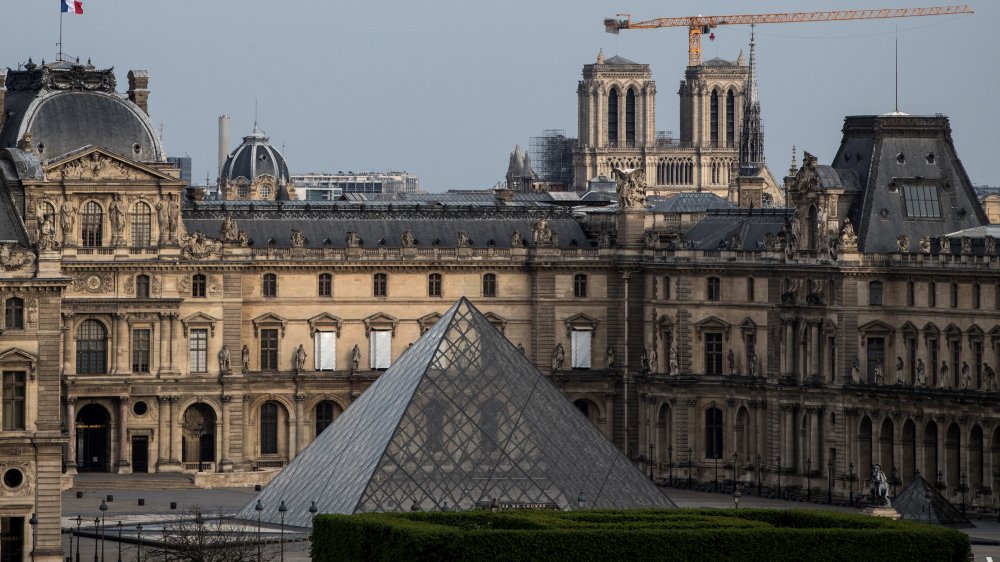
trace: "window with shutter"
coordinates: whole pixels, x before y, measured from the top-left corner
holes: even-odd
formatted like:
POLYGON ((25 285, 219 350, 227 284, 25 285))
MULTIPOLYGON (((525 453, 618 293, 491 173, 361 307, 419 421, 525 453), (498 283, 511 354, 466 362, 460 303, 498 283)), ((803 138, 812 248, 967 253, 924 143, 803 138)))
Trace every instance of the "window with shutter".
POLYGON ((372 369, 386 369, 390 367, 391 363, 391 346, 392 332, 388 330, 372 330, 370 337, 370 360, 372 369))
POLYGON ((591 369, 591 364, 592 330, 571 330, 571 367, 574 369, 591 369))
POLYGON ((336 369, 336 332, 326 331, 316 331, 314 338, 314 353, 315 369, 320 370, 331 371, 336 369))

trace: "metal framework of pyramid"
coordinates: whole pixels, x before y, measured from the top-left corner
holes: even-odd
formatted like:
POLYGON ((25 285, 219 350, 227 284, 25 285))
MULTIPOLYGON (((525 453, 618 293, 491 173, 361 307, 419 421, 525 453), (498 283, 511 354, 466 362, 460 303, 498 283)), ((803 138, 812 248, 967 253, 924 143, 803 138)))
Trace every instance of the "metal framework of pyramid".
POLYGON ((310 505, 314 500, 320 513, 350 513, 406 510, 470 509, 485 501, 576 507, 581 494, 590 508, 675 508, 673 502, 643 474, 465 298, 460 300, 364 393, 239 512, 237 518, 253 520, 259 515, 253 508, 260 499, 262 521, 279 522, 278 505, 286 503, 285 524, 311 527, 310 505))
POLYGON ((900 514, 902 518, 959 528, 964 527, 976 527, 970 521, 931 484, 919 475, 893 500, 893 505, 900 514))

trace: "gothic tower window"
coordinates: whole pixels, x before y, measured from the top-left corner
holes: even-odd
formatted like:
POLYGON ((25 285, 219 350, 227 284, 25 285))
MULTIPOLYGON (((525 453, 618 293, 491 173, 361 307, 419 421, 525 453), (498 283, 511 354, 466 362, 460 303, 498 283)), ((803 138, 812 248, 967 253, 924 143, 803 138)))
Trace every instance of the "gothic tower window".
POLYGON ((734 91, 728 90, 726 97, 726 146, 731 147, 735 145, 735 110, 734 91))
POLYGON ((101 207, 98 203, 92 201, 87 203, 84 207, 81 218, 81 231, 82 245, 86 247, 98 247, 102 245, 103 229, 103 211, 101 207))
POLYGON ((619 103, 619 96, 616 88, 612 88, 608 96, 608 145, 614 147, 618 145, 618 125, 619 113, 618 109, 619 103))
POLYGON ((625 115, 625 129, 627 146, 634 146, 636 141, 636 124, 635 113, 636 99, 635 90, 630 87, 626 92, 625 115))
POLYGON ((713 147, 719 146, 719 94, 718 90, 713 90, 711 94, 710 105, 710 140, 713 147))
POLYGON ((131 228, 132 242, 132 246, 149 246, 151 242, 151 210, 149 205, 144 202, 136 202, 133 208, 131 228))
POLYGON ((106 374, 107 331, 104 326, 96 320, 90 319, 84 321, 77 330, 77 373, 82 374, 106 374))

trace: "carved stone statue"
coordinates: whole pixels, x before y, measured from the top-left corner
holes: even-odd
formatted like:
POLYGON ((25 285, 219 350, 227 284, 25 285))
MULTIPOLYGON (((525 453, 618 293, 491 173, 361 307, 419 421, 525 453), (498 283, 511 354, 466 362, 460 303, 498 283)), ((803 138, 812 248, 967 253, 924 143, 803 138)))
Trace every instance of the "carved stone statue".
POLYGON ((226 243, 233 243, 238 241, 240 233, 236 223, 231 214, 227 212, 220 229, 220 240, 226 243))
POLYGON ((513 230, 511 238, 511 243, 512 247, 521 247, 523 244, 523 235, 517 230, 513 230))
POLYGON ((895 368, 896 380, 896 384, 900 385, 904 384, 903 377, 904 362, 901 356, 897 356, 897 360, 895 368))
POLYGON ((296 350, 294 356, 294 364, 295 372, 298 373, 304 371, 306 368, 306 361, 307 355, 302 344, 300 344, 296 350))
POLYGON ((413 234, 409 229, 405 229, 401 235, 401 245, 404 247, 411 247, 415 245, 415 238, 413 234))
POLYGON ((938 388, 947 388, 948 384, 949 374, 950 370, 946 361, 942 361, 941 367, 939 373, 938 388))
POLYGON ((872 505, 876 507, 887 508, 892 507, 888 496, 889 492, 889 487, 887 479, 879 464, 875 464, 872 468, 870 487, 870 494, 872 505))
POLYGON ((676 376, 680 374, 679 363, 677 350, 675 345, 670 351, 669 364, 669 375, 676 376))
POLYGON ((930 254, 931 250, 931 238, 928 234, 920 238, 919 243, 919 249, 920 253, 925 254, 930 254))
POLYGON ((356 231, 347 231, 345 237, 345 242, 348 247, 356 247, 360 246, 360 239, 356 231))
POLYGON ((909 253, 909 247, 910 243, 908 235, 902 234, 897 237, 897 245, 899 253, 909 253))
POLYGON ((727 355, 727 360, 729 375, 732 376, 736 374, 735 353, 731 348, 727 355))
POLYGON ((465 231, 459 231, 457 237, 457 247, 466 247, 471 246, 472 242, 471 240, 465 231))
POLYGON ((987 235, 984 239, 984 250, 986 255, 996 255, 996 240, 994 237, 987 235))
POLYGON ((987 363, 984 363, 983 369, 984 375, 984 390, 989 391, 997 391, 998 389, 995 370, 987 363))
POLYGON ((352 350, 351 355, 352 372, 355 372, 359 370, 361 359, 361 352, 359 346, 355 345, 352 350))
POLYGON ((553 351, 551 361, 551 368, 552 372, 557 372, 562 370, 563 368, 565 357, 565 352, 561 343, 557 343, 553 351))
POLYGON ((546 218, 542 217, 537 222, 533 224, 532 231, 532 239, 535 244, 549 244, 554 242, 554 233, 551 229, 546 218))
POLYGON ((922 360, 923 359, 918 359, 916 369, 916 384, 922 387, 927 387, 926 368, 922 360))
POLYGON ((220 373, 227 373, 231 371, 231 363, 230 352, 227 345, 223 345, 218 353, 218 357, 219 367, 220 373))
POLYGON ((648 373, 650 370, 650 365, 648 353, 647 349, 644 345, 640 358, 641 370, 642 373, 648 373))
POLYGON ((939 254, 951 253, 951 243, 950 238, 946 235, 941 235, 939 238, 939 254))
POLYGON ((754 350, 751 350, 748 357, 749 374, 752 378, 758 376, 758 359, 756 354, 754 350))
POLYGON ((966 390, 971 390, 974 386, 970 371, 970 366, 963 360, 961 368, 962 384, 962 388, 966 390))
POLYGON ((650 350, 648 359, 649 363, 650 372, 657 372, 658 368, 658 356, 655 344, 650 350))
POLYGON ((858 384, 860 376, 860 362, 857 356, 855 356, 852 362, 851 367, 851 384, 858 384))
POLYGON ((250 352, 248 346, 244 345, 241 351, 241 358, 242 369, 245 373, 250 370, 250 352))
POLYGON ((521 355, 525 355, 525 349, 522 343, 518 343, 517 348, 521 355))
POLYGON ((3 270, 8 271, 26 270, 31 268, 35 263, 36 257, 34 251, 30 249, 20 247, 19 245, 11 243, 0 244, 0 266, 3 270))
POLYGON ((873 370, 873 377, 872 384, 879 386, 883 384, 883 369, 881 359, 876 359, 873 370))
POLYGON ((63 242, 66 246, 71 239, 73 231, 77 209, 71 200, 67 199, 61 204, 60 211, 60 222, 63 235, 63 242))
POLYGON ((852 224, 849 218, 845 218, 844 225, 841 231, 840 239, 841 241, 841 247, 846 251, 856 250, 857 246, 858 238, 855 232, 852 224))
POLYGON ((180 216, 180 207, 176 200, 176 194, 168 194, 166 198, 162 198, 156 205, 159 231, 159 244, 177 243, 178 239, 178 231, 180 216))
POLYGON ((305 245, 306 240, 304 234, 298 229, 291 229, 291 235, 290 240, 293 247, 301 247, 305 245))
POLYGON ((48 216, 43 219, 41 224, 38 243, 39 251, 52 251, 58 249, 59 245, 58 241, 56 240, 55 227, 51 217, 48 216))
POLYGON ((644 208, 646 199, 645 184, 645 171, 640 168, 627 170, 623 170, 616 168, 612 168, 612 173, 616 181, 617 189, 618 203, 621 208, 644 208))
POLYGON ((181 245, 184 255, 193 259, 203 259, 222 250, 221 243, 210 238, 200 231, 196 231, 195 233, 186 235, 181 245))
POLYGON ((118 246, 125 244, 124 232, 126 224, 126 206, 120 194, 114 193, 112 202, 109 207, 109 215, 112 227, 112 245, 118 246))
POLYGON ((168 195, 168 226, 170 238, 170 241, 176 243, 179 235, 180 219, 180 204, 176 194, 172 193, 168 195))
POLYGON ((606 368, 609 370, 614 369, 615 365, 615 350, 614 346, 609 344, 606 350, 606 368))
POLYGON ((972 241, 970 237, 962 237, 961 242, 961 253, 964 255, 972 255, 972 241))

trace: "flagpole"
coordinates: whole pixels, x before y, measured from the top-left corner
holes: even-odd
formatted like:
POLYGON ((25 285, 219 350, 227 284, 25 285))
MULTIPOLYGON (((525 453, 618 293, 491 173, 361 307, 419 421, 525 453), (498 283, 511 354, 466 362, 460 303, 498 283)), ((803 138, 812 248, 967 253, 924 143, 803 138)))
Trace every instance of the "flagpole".
POLYGON ((62 62, 63 54, 62 50, 63 46, 62 38, 63 24, 63 16, 64 12, 62 10, 60 4, 60 13, 59 36, 59 47, 58 60, 62 62))

